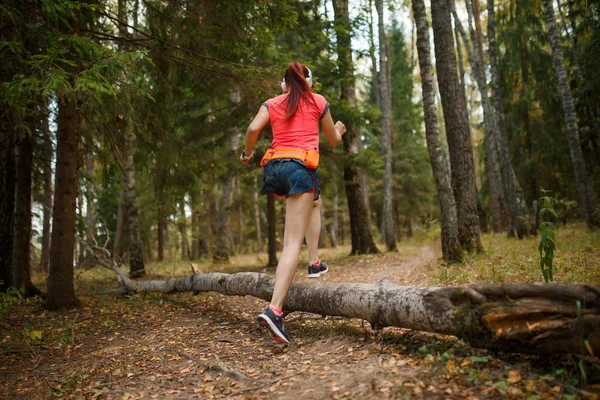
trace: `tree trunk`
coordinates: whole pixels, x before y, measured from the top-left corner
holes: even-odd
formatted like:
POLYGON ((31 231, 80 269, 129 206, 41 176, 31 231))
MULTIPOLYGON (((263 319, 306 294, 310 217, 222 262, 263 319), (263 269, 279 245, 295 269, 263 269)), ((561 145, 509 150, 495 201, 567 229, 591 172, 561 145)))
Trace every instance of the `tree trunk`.
POLYGON ((332 220, 330 232, 331 238, 331 245, 333 248, 337 247, 338 241, 338 236, 339 218, 338 214, 339 212, 339 197, 337 185, 333 184, 334 192, 332 210, 332 220))
POLYGON ((376 0, 376 6, 378 15, 379 51, 380 71, 379 75, 380 81, 379 87, 380 91, 382 116, 381 119, 381 126, 383 143, 384 163, 383 189, 382 232, 384 241, 388 251, 397 251, 395 232, 393 206, 392 157, 392 117, 391 113, 392 103, 392 97, 390 79, 390 69, 388 57, 388 44, 385 32, 383 10, 383 0, 376 0))
POLYGON ((372 12, 373 7, 372 0, 369 0, 368 6, 369 8, 368 14, 369 22, 369 52, 371 60, 372 66, 372 89, 377 107, 381 108, 381 100, 379 84, 379 73, 377 68, 377 64, 375 48, 374 35, 374 28, 373 10, 372 12))
POLYGON ((263 244, 261 228, 260 217, 260 210, 258 198, 257 176, 253 176, 253 191, 252 189, 253 196, 254 218, 255 225, 256 239, 257 242, 256 247, 256 252, 259 253, 263 251, 263 244))
POLYGON ((14 214, 12 260, 12 276, 11 285, 16 288, 24 290, 25 296, 32 296, 40 293, 38 289, 32 284, 30 275, 31 263, 31 238, 32 218, 31 207, 32 203, 31 199, 32 191, 32 138, 27 134, 23 134, 16 142, 15 165, 16 163, 14 214))
POLYGON ((480 237, 479 219, 477 214, 476 197, 475 174, 472 147, 466 107, 460 94, 457 66, 451 20, 451 4, 447 1, 433 1, 432 6, 432 23, 434 34, 435 53, 438 76, 438 82, 442 101, 443 111, 450 154, 452 185, 457 206, 459 237, 462 247, 469 252, 478 252, 483 250, 480 237))
POLYGON ((167 226, 164 207, 159 207, 158 214, 157 229, 157 242, 158 250, 157 248, 158 257, 158 261, 164 261, 164 256, 165 238, 167 226))
POLYGON ((199 196, 197 189, 194 189, 191 193, 190 197, 191 199, 191 240, 191 260, 197 260, 200 255, 200 230, 199 223, 200 221, 199 196))
POLYGON ((136 202, 135 177, 133 147, 134 135, 129 126, 126 126, 124 152, 126 163, 126 194, 125 198, 126 202, 128 230, 129 238, 129 256, 130 276, 133 278, 145 276, 145 268, 142 243, 139 224, 139 217, 136 202))
POLYGON ((444 259, 451 262, 460 262, 463 258, 462 248, 460 243, 459 236, 456 204, 450 180, 450 173, 444 157, 444 153, 441 144, 436 110, 435 101, 435 92, 433 71, 430 54, 430 48, 429 29, 424 0, 412 0, 413 11, 417 32, 417 48, 421 77, 423 97, 423 103, 427 145, 429 157, 432 168, 440 205, 440 219, 442 234, 442 251, 444 259))
MULTIPOLYGON (((351 236, 352 244, 351 254, 360 254, 379 253, 371 234, 369 217, 364 199, 364 189, 361 179, 361 174, 351 158, 358 152, 359 134, 360 130, 356 123, 349 123, 347 131, 343 138, 345 152, 348 156, 344 166, 344 177, 350 217, 351 236)), ((347 102, 350 108, 356 108, 357 104, 351 45, 351 26, 349 17, 347 0, 334 0, 333 5, 335 17, 339 73, 343 82, 341 100, 347 102)))
MULTIPOLYGON (((483 51, 483 42, 479 17, 480 9, 478 0, 474 0, 473 5, 475 28, 475 33, 471 32, 473 39, 474 45, 477 44, 477 51, 474 51, 473 59, 479 66, 478 70, 480 74, 481 85, 478 85, 482 94, 482 102, 484 106, 484 114, 486 107, 491 123, 490 128, 492 132, 493 140, 496 143, 500 157, 500 169, 504 186, 504 193, 510 216, 510 228, 509 235, 515 234, 520 238, 528 235, 531 229, 529 212, 523 194, 522 189, 512 166, 507 140, 504 131, 500 131, 498 125, 498 119, 496 111, 488 96, 488 90, 485 75, 485 59, 483 51)), ((470 18, 472 17, 470 8, 467 1, 467 8, 470 18)), ((496 158, 495 150, 491 149, 494 154, 494 158, 496 158)))
POLYGON ((80 116, 76 103, 67 99, 58 99, 58 123, 55 177, 55 200, 54 198, 49 273, 47 287, 48 295, 44 307, 51 310, 76 307, 81 304, 75 296, 73 274, 73 261, 75 241, 76 213, 76 204, 78 192, 77 177, 79 154, 78 141, 81 136, 80 127, 80 116))
POLYGON ((181 236, 181 251, 182 249, 181 258, 183 260, 190 260, 189 248, 189 244, 187 236, 187 224, 185 212, 185 201, 180 202, 180 211, 181 213, 178 224, 178 228, 181 236))
MULTIPOLYGON (((95 215, 95 207, 94 203, 95 199, 95 190, 94 157, 93 150, 94 146, 91 132, 84 127, 86 130, 85 134, 87 150, 86 151, 86 179, 87 183, 85 192, 86 196, 86 239, 89 244, 93 246, 95 239, 96 224, 95 215)), ((88 252, 86 255, 85 265, 88 267, 94 264, 93 257, 94 257, 93 253, 88 252)))
POLYGON ((560 43, 560 39, 555 17, 552 0, 543 0, 546 17, 546 22, 551 42, 553 60, 555 67, 555 71, 559 87, 567 131, 567 136, 572 163, 579 196, 583 208, 585 221, 588 226, 595 226, 600 225, 600 222, 595 220, 593 214, 595 210, 595 197, 588 180, 586 168, 581 148, 578 127, 576 119, 574 104, 570 89, 562 51, 560 43))
POLYGON ((125 179, 123 179, 123 188, 122 188, 118 206, 117 217, 117 221, 114 239, 113 248, 113 256, 116 257, 121 258, 122 254, 122 249, 121 245, 123 234, 124 222, 124 218, 125 210, 124 212, 126 193, 126 186, 125 179))
POLYGON ((320 227, 321 227, 319 236, 318 245, 319 248, 322 248, 326 246, 327 234, 327 232, 325 220, 325 209, 324 202, 322 197, 321 195, 320 202, 320 227))
POLYGON ((51 134, 49 126, 49 120, 50 116, 48 108, 44 104, 44 112, 42 124, 43 142, 43 177, 44 181, 43 188, 43 199, 42 203, 43 209, 43 217, 41 247, 40 268, 44 273, 48 273, 51 226, 51 217, 53 196, 52 179, 52 169, 53 147, 51 134))
POLYGON ((275 197, 271 194, 267 194, 267 218, 268 252, 268 260, 267 267, 276 268, 278 263, 277 258, 276 231, 276 222, 275 201, 275 197))
MULTIPOLYGON (((230 168, 225 176, 221 201, 219 209, 218 225, 217 230, 215 251, 213 255, 213 263, 229 263, 229 258, 232 253, 232 242, 233 242, 230 224, 230 217, 233 200, 235 181, 235 173, 230 168)), ((229 150, 232 155, 237 152, 239 137, 237 128, 232 128, 230 132, 230 145, 229 150)))
POLYGON ((238 251, 239 255, 244 253, 244 222, 243 207, 242 186, 242 182, 238 177, 237 182, 236 188, 238 201, 238 216, 239 220, 238 227, 238 240, 239 242, 238 251))
POLYGON ((12 267, 13 230, 15 195, 15 164, 13 151, 14 147, 14 134, 8 122, 4 117, 0 119, 0 125, 3 129, 0 133, 0 190, 3 194, 0 198, 0 278, 3 282, 1 290, 4 291, 12 285, 12 275, 11 271, 12 267))
MULTIPOLYGON (((463 98, 464 103, 467 104, 466 87, 465 73, 462 48, 460 40, 460 35, 455 25, 455 37, 457 49, 458 63, 459 76, 460 80, 461 94, 463 98)), ((469 113, 467 116, 469 117, 469 113)))
MULTIPOLYGON (((558 353, 580 354, 583 340, 587 340, 592 352, 600 351, 600 286, 580 284, 484 284, 454 287, 431 287, 399 286, 387 280, 376 283, 353 283, 325 284, 295 283, 291 285, 284 304, 284 311, 288 313, 300 311, 321 315, 338 316, 367 320, 375 330, 390 326, 456 336, 475 347, 507 351, 550 355, 558 353)), ((116 272, 127 290, 155 292, 216 292, 227 295, 251 296, 270 301, 275 279, 269 275, 249 272, 233 274, 217 273, 200 273, 195 267, 192 276, 164 281, 133 281, 117 268, 104 262, 104 266, 116 272)))
POLYGON ((492 227, 495 232, 499 232, 503 230, 503 223, 504 218, 507 214, 505 196, 502 183, 501 171, 496 143, 496 139, 498 135, 497 121, 494 110, 488 96, 488 90, 485 77, 483 50, 480 40, 477 38, 472 26, 472 16, 468 0, 466 2, 469 18, 469 23, 472 42, 478 46, 476 52, 471 46, 464 30, 455 10, 453 8, 453 14, 455 21, 455 26, 465 46, 472 69, 473 74, 476 80, 480 93, 486 131, 485 139, 486 161, 490 202, 490 207, 492 215, 492 227))

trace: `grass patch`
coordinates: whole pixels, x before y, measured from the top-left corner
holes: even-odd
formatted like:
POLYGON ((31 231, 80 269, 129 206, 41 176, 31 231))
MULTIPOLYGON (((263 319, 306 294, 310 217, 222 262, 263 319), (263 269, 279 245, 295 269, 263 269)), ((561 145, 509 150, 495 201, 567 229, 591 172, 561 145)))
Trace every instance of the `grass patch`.
MULTIPOLYGON (((540 258, 538 250, 539 237, 529 237, 521 240, 513 238, 509 238, 504 234, 496 234, 492 233, 483 235, 482 240, 486 253, 478 255, 469 255, 461 265, 446 265, 442 263, 429 267, 430 283, 436 285, 441 284, 451 286, 478 283, 499 283, 510 282, 521 283, 542 282, 543 278, 540 267, 540 258)), ((554 282, 577 282, 600 283, 600 232, 587 229, 583 224, 571 224, 557 228, 557 247, 554 263, 555 272, 554 277, 554 282)))

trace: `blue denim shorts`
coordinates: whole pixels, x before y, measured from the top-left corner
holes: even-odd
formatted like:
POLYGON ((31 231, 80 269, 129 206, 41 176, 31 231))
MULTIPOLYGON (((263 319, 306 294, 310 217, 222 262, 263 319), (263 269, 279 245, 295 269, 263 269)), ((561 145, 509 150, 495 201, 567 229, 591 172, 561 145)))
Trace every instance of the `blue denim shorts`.
POLYGON ((314 189, 314 200, 318 199, 320 195, 320 179, 317 169, 308 169, 300 160, 292 159, 277 159, 269 162, 264 168, 264 184, 260 192, 262 194, 266 194, 271 193, 281 197, 285 196, 287 198, 292 195, 313 192, 314 189))

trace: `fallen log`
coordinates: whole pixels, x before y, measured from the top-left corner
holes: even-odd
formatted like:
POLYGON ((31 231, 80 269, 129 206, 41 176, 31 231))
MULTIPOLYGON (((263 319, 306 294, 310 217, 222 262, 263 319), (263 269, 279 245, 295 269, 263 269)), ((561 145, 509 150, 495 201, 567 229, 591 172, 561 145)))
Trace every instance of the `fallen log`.
MULTIPOLYGON (((376 283, 352 283, 332 284, 294 283, 290 288, 284 307, 285 312, 303 311, 322 315, 337 316, 367 320, 375 329, 391 326, 456 336, 475 347, 536 354, 579 353, 584 349, 592 355, 600 351, 600 287, 582 284, 483 284, 455 287, 431 287, 399 286, 387 280, 376 283)), ((121 283, 130 291, 165 292, 216 292, 226 295, 251 296, 270 301, 275 278, 261 273, 201 273, 195 268, 191 276, 163 281, 132 281, 119 269, 121 283)))
MULTIPOLYGON (((286 313, 301 311, 324 315, 363 319, 369 322, 374 328, 397 327, 455 336, 475 347, 514 352, 552 355, 559 353, 588 354, 592 356, 600 353, 600 286, 584 284, 480 284, 452 287, 431 287, 401 286, 385 280, 377 283, 343 283, 339 284, 295 283, 290 287, 284 307, 286 313)), ((217 292, 225 295, 252 296, 267 301, 271 300, 274 278, 263 273, 202 273, 192 264, 192 275, 178 279, 138 281, 131 280, 114 262, 106 261, 110 254, 103 247, 104 255, 96 258, 99 264, 115 272, 126 291, 164 292, 217 292)))

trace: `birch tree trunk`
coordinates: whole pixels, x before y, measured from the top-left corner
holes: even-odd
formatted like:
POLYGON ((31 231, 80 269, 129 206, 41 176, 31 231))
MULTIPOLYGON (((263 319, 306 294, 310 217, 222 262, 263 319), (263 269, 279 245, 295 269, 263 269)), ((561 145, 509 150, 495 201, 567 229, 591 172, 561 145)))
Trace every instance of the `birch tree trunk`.
MULTIPOLYGON (((351 254, 360 254, 379 253, 371 234, 369 216, 364 199, 364 187, 362 183, 360 171, 350 158, 358 152, 360 128, 355 124, 348 124, 346 133, 343 137, 345 153, 349 156, 344 165, 344 178, 349 210, 352 246, 351 254)), ((339 71, 340 77, 343 81, 341 100, 346 101, 351 108, 357 107, 355 82, 351 44, 351 27, 347 0, 333 0, 335 19, 339 71)))
MULTIPOLYGON (((81 128, 86 130, 85 134, 86 146, 86 183, 87 183, 85 191, 86 203, 86 240, 90 245, 94 245, 96 227, 95 212, 95 189, 94 156, 93 151, 94 145, 92 136, 90 131, 89 131, 84 124, 81 128)), ((89 267, 94 264, 94 255, 88 252, 86 252, 85 265, 89 267)))
POLYGON ((377 62, 375 53, 374 28, 373 7, 372 0, 369 0, 368 4, 369 32, 369 52, 371 60, 372 68, 372 90, 374 94, 375 102, 378 107, 381 108, 381 99, 379 85, 379 74, 377 66, 377 62))
MULTIPOLYGON (((502 174, 502 182, 504 185, 504 193, 510 213, 510 228, 509 235, 515 234, 520 238, 527 236, 531 230, 531 220, 527 206, 524 198, 522 189, 512 166, 511 159, 505 132, 499 130, 496 111, 492 103, 489 99, 484 67, 485 59, 483 51, 483 42, 479 17, 480 9, 478 0, 474 0, 473 5, 475 28, 475 33, 472 32, 473 42, 477 47, 477 51, 474 51, 474 61, 479 64, 479 69, 481 76, 481 85, 478 84, 484 105, 488 109, 488 113, 492 123, 490 127, 493 132, 493 137, 498 149, 497 151, 500 156, 500 170, 502 174)), ((470 20, 472 17, 471 8, 466 0, 468 13, 470 20)))
MULTIPOLYGON (((476 347, 516 352, 548 354, 581 352, 582 341, 587 341, 591 351, 598 352, 600 348, 600 286, 577 284, 484 284, 454 287, 428 287, 400 286, 386 280, 375 283, 353 283, 325 284, 295 283, 291 285, 284 304, 284 312, 302 311, 322 315, 339 316, 366 320, 376 329, 391 326, 456 336, 476 347)), ((275 278, 265 274, 247 272, 234 274, 216 273, 201 274, 195 267, 192 276, 164 281, 133 281, 117 268, 105 263, 104 266, 114 270, 128 291, 175 292, 216 292, 226 295, 251 296, 270 301, 275 278)))
POLYGON ((447 1, 433 1, 432 6, 432 23, 434 34, 435 53, 438 78, 450 155, 452 183, 457 206, 459 237, 462 247, 469 252, 478 252, 483 250, 480 237, 479 218, 477 212, 477 203, 473 154, 471 139, 466 107, 460 94, 458 79, 457 66, 451 20, 451 4, 447 1))
POLYGON ((385 32, 383 13, 383 0, 376 0, 376 5, 378 16, 379 50, 379 57, 380 71, 379 75, 380 101, 382 113, 381 122, 381 126, 383 142, 384 163, 383 190, 382 231, 385 244, 388 251, 397 251, 394 221, 393 205, 392 148, 392 97, 390 81, 390 70, 388 57, 388 44, 385 32))
POLYGON ((51 225, 51 216, 53 195, 52 180, 52 170, 53 148, 52 140, 49 125, 49 111, 46 105, 43 106, 44 113, 42 123, 43 143, 43 177, 44 181, 43 186, 43 198, 42 202, 43 210, 42 236, 41 243, 40 267, 43 272, 47 273, 49 264, 49 256, 51 225))
POLYGON ((440 205, 440 219, 442 234, 442 251, 444 259, 451 262, 460 262, 463 258, 462 249, 459 238, 456 204, 450 179, 450 173, 447 166, 441 144, 435 102, 435 91, 433 69, 431 64, 429 30, 424 0, 411 0, 417 33, 417 47, 421 78, 423 97, 423 103, 427 145, 429 157, 432 168, 440 205))
POLYGON ((182 249, 181 258, 182 260, 186 260, 190 259, 189 244, 187 234, 187 222, 185 212, 185 202, 183 199, 180 205, 180 212, 181 214, 179 218, 178 226, 181 237, 181 251, 182 249))
POLYGON ((553 7, 552 0, 543 0, 547 26, 551 42, 553 62, 554 61, 556 77, 559 85, 560 95, 564 113, 569 147, 577 188, 584 214, 585 221, 588 226, 595 226, 600 225, 600 222, 595 220, 593 214, 595 210, 595 197, 589 182, 582 152, 573 99, 571 93, 566 70, 557 26, 553 7))
POLYGON ((466 48, 472 71, 477 83, 480 94, 484 117, 484 121, 486 132, 485 138, 486 160, 489 193, 490 197, 490 206, 492 214, 492 228, 497 232, 502 230, 502 223, 504 216, 508 214, 506 208, 505 194, 503 189, 499 157, 496 144, 497 142, 498 131, 495 113, 488 96, 488 90, 485 78, 485 68, 483 62, 483 50, 476 38, 471 24, 472 16, 468 0, 466 2, 469 18, 469 23, 472 43, 477 43, 478 48, 476 52, 469 42, 465 32, 454 8, 453 13, 455 22, 455 26, 466 48))

